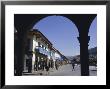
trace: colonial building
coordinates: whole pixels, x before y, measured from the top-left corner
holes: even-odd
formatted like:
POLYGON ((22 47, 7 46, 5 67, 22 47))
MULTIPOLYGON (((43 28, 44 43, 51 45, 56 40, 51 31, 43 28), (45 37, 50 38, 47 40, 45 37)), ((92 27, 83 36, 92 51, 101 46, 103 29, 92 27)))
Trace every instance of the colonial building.
POLYGON ((55 55, 56 59, 60 60, 60 65, 67 64, 68 62, 68 60, 60 51, 56 50, 55 55))
POLYGON ((54 68, 55 67, 55 63, 56 59, 61 60, 63 60, 60 52, 54 48, 52 43, 38 30, 36 29, 32 29, 32 30, 28 32, 28 34, 26 46, 25 50, 24 65, 24 72, 26 71, 31 72, 36 71, 42 69, 42 70, 46 69, 44 67, 47 65, 49 65, 50 68, 54 68), (30 55, 32 56, 29 56, 30 55))

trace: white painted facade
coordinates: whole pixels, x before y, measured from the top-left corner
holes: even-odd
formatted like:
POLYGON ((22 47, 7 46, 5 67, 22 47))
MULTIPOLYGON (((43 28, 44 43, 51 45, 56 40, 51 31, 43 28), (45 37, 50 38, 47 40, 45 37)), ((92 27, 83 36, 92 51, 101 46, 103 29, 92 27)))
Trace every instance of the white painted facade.
MULTIPOLYGON (((47 46, 44 42, 42 42, 40 38, 37 38, 37 40, 35 35, 33 35, 32 39, 31 37, 31 42, 32 42, 30 46, 30 49, 34 52, 35 52, 35 48, 40 50, 38 51, 43 54, 47 55, 48 59, 52 59, 51 58, 54 60, 55 60, 55 56, 54 51, 52 55, 51 54, 52 51, 48 48, 48 44, 47 46), (38 43, 39 41, 40 45, 38 43), (41 47, 38 47, 39 46, 41 47), (42 47, 43 47, 43 48, 42 49, 42 47)), ((33 53, 32 60, 32 70, 34 70, 35 57, 35 53, 33 53)), ((39 58, 38 59, 39 61, 39 58)), ((42 59, 42 58, 41 57, 41 59, 42 59)))
POLYGON ((61 55, 59 54, 57 53, 59 52, 55 52, 55 59, 61 59, 61 55))
MULTIPOLYGON (((47 57, 50 61, 51 59, 55 62, 56 59, 61 59, 61 55, 57 52, 55 52, 57 51, 51 48, 50 50, 49 46, 48 48, 49 44, 45 43, 41 40, 43 38, 37 38, 35 34, 30 36, 27 38, 31 40, 30 41, 29 44, 30 42, 29 47, 29 51, 32 51, 33 52, 32 59, 32 73, 34 69, 35 59, 36 59, 35 50, 38 49, 39 51, 39 53, 47 55, 47 57)), ((24 63, 25 61, 24 66, 24 70, 26 70, 26 59, 24 59, 24 63)), ((39 60, 40 60, 39 56, 38 59, 39 60)), ((41 57, 41 59, 42 59, 42 58, 41 57)))

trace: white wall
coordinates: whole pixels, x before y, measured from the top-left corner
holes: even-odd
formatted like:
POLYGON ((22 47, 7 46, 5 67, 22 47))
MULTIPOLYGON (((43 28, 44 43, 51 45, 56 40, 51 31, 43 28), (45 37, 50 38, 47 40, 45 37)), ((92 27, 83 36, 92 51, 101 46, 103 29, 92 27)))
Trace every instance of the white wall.
MULTIPOLYGON (((37 39, 38 43, 39 41, 41 45, 45 46, 47 51, 50 52, 50 49, 48 47, 48 45, 47 45, 39 39, 37 39)), ((49 60, 50 59, 50 55, 48 55, 49 60)))
POLYGON ((60 53, 59 55, 56 51, 55 53, 55 58, 61 58, 60 53))
MULTIPOLYGON (((35 52, 35 47, 38 46, 38 40, 37 42, 35 34, 32 38, 33 42, 32 40, 32 46, 33 44, 32 48, 33 46, 32 51, 35 52)), ((33 53, 32 62, 32 70, 34 70, 34 66, 35 58, 35 53, 33 53)))

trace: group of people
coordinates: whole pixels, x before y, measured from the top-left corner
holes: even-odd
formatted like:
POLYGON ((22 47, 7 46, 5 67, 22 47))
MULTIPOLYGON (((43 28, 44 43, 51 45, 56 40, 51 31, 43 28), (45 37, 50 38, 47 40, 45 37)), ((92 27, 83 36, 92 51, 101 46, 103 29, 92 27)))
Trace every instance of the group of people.
MULTIPOLYGON (((50 71, 48 70, 55 68, 53 69, 59 70, 59 66, 63 65, 63 62, 61 60, 57 59, 54 61, 51 59, 46 58, 42 58, 38 60, 37 56, 36 59, 34 63, 34 71, 40 71, 38 70, 43 71, 44 71, 44 70, 48 72, 50 71)), ((28 70, 29 73, 31 73, 32 69, 32 58, 27 57, 26 60, 27 58, 26 62, 26 66, 28 70)), ((74 62, 72 62, 73 68, 74 70, 74 62)))
POLYGON ((55 64, 53 60, 40 60, 39 62, 37 59, 34 65, 34 69, 35 71, 42 70, 42 71, 46 70, 48 73, 51 67, 53 69, 55 67, 57 71, 59 67, 59 61, 57 60, 56 59, 55 64))
POLYGON ((34 65, 34 69, 37 71, 38 70, 42 70, 50 68, 53 68, 53 61, 51 61, 47 62, 47 60, 43 60, 37 61, 37 59, 34 65))

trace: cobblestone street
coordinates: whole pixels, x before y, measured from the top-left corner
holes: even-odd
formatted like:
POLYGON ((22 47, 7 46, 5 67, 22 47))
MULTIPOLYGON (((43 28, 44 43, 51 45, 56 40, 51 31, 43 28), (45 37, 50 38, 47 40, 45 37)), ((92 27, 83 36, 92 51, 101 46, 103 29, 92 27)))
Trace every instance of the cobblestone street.
MULTIPOLYGON (((80 65, 76 65, 75 68, 76 69, 72 71, 72 65, 70 64, 66 64, 68 65, 64 65, 60 66, 58 70, 54 69, 50 69, 50 70, 48 74, 45 70, 43 71, 36 71, 32 73, 26 73, 22 75, 24 76, 27 75, 25 76, 29 75, 32 76, 30 75, 34 76, 32 75, 37 76, 35 75, 40 76, 81 76, 80 69, 80 65), (41 74, 43 75, 40 75, 41 74)), ((97 74, 96 67, 94 66, 89 66, 90 76, 97 76, 97 74)))

